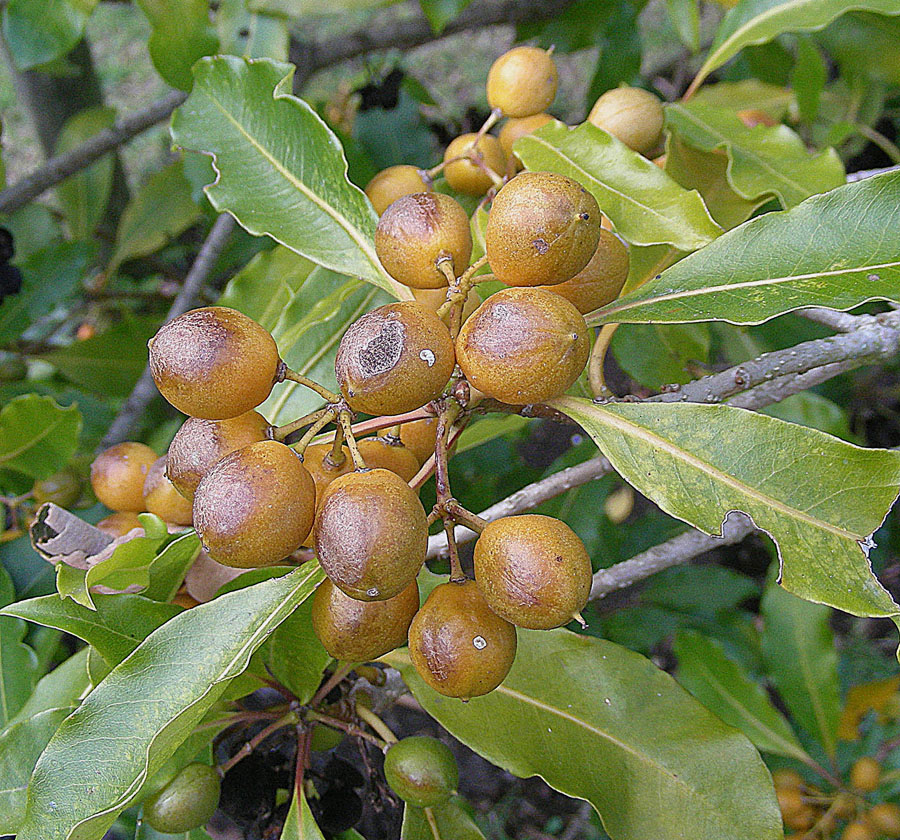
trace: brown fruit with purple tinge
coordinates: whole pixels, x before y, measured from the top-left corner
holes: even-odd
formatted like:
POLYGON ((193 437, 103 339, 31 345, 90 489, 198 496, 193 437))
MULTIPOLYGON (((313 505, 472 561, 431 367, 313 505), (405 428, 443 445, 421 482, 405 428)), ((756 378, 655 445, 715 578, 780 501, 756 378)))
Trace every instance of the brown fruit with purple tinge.
POLYGON ((468 133, 455 138, 446 148, 443 159, 447 164, 444 170, 445 179, 452 189, 465 194, 480 196, 485 194, 495 183, 490 175, 469 156, 471 152, 483 166, 492 171, 498 176, 502 176, 506 168, 506 160, 497 138, 487 133, 478 139, 473 151, 472 146, 476 139, 476 133, 468 133))
POLYGON ((427 547, 427 528, 425 511, 416 493, 395 473, 382 469, 351 473, 338 478, 329 484, 321 500, 315 522, 315 548, 320 563, 327 576, 350 597, 365 601, 386 600, 402 592, 415 578, 424 561, 427 547))
POLYGON ((192 503, 180 493, 173 483, 166 476, 166 456, 162 456, 156 460, 149 470, 144 483, 143 490, 144 503, 147 511, 156 515, 167 522, 186 526, 192 524, 192 503))
POLYGON ((485 248, 490 267, 497 279, 510 286, 553 285, 571 279, 588 264, 597 249, 600 227, 600 210, 595 198, 579 184, 566 176, 545 172, 523 172, 507 183, 497 194, 492 203, 485 233, 485 248))
POLYGON ((329 654, 339 660, 351 662, 366 662, 377 658, 406 643, 409 625, 419 608, 419 595, 417 583, 414 579, 402 592, 386 600, 374 601, 360 601, 349 596, 327 579, 317 588, 312 605, 312 625, 317 636, 329 654))
POLYGON ((189 311, 163 326, 149 343, 150 368, 155 382, 162 395, 176 408, 189 416, 215 420, 231 418, 252 410, 267 398, 278 376, 281 363, 274 339, 263 327, 242 313, 223 307, 207 307, 189 311))
POLYGON ((533 629, 549 629, 569 623, 587 603, 592 581, 592 569, 589 556, 582 541, 564 522, 548 516, 530 514, 502 518, 488 524, 474 546, 474 560, 476 581, 488 605, 497 615, 518 626, 533 629))
POLYGON ((194 417, 188 418, 176 434, 170 445, 167 457, 166 475, 184 497, 192 501, 196 489, 204 475, 221 459, 232 452, 244 447, 268 439, 270 426, 263 416, 255 411, 249 411, 236 417, 220 420, 207 420, 194 417))
POLYGON ((240 568, 250 568, 276 564, 298 549, 312 528, 315 511, 315 484, 297 454, 282 443, 267 440, 247 446, 230 454, 217 463, 199 483, 193 502, 194 524, 204 546, 212 559, 224 565, 240 568))
POLYGON ((110 447, 99 454, 91 464, 90 477, 92 488, 99 501, 114 511, 138 513, 145 511, 143 493, 144 483, 150 468, 156 461, 158 456, 150 447, 138 442, 123 442, 110 447))
POLYGON ((415 302, 403 301, 382 306, 365 315, 351 325, 345 333, 338 348, 335 364, 336 377, 342 394, 353 409, 376 415, 394 415, 415 409, 439 396, 449 380, 455 363, 454 346, 447 328, 434 312, 415 302))
POLYGON ((392 203, 382 215, 376 227, 374 239, 376 254, 387 272, 400 283, 415 289, 435 289, 448 287, 448 278, 438 266, 438 260, 448 261, 456 277, 461 275, 470 262, 472 241, 468 215, 459 203, 451 197, 440 193, 418 193, 404 196, 392 203))
POLYGON ((549 291, 531 288, 512 288, 499 291, 486 300, 462 327, 456 345, 458 362, 470 384, 491 397, 510 404, 521 405, 544 401, 560 395, 577 379, 587 362, 590 350, 589 333, 583 317, 571 303, 549 291))
POLYGON ((533 46, 518 46, 501 55, 490 67, 486 84, 487 100, 492 109, 499 109, 504 116, 521 118, 537 114, 549 107, 555 97, 558 84, 558 72, 550 52, 533 46))
POLYGON ((432 183, 424 171, 410 165, 394 165, 378 172, 365 187, 365 191, 379 217, 393 203, 400 198, 410 194, 428 192, 432 190, 432 183))
POLYGON ((419 471, 419 462, 417 458, 402 442, 399 438, 386 437, 365 438, 358 442, 359 451, 368 469, 385 469, 394 472, 408 483, 419 471))
POLYGON ((491 612, 474 580, 459 583, 451 582, 439 585, 433 590, 412 621, 408 636, 410 657, 418 673, 426 683, 441 694, 466 699, 488 693, 498 686, 508 674, 515 657, 517 639, 515 626, 491 612))

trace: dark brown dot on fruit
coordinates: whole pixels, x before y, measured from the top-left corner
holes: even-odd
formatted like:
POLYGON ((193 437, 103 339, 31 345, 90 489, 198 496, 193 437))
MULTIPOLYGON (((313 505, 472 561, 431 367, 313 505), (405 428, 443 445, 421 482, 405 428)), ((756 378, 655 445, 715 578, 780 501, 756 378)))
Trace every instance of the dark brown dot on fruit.
POLYGON ((244 38, 248 37, 249 35, 249 29, 245 28, 242 28, 239 32, 239 37, 244 38))
POLYGON ((549 245, 543 238, 538 238, 532 241, 535 248, 539 254, 546 254, 549 250, 549 245))
POLYGON ((359 351, 359 361, 362 374, 366 377, 374 377, 391 370, 399 361, 402 353, 404 334, 403 326, 399 323, 394 321, 383 322, 379 333, 359 351))
POLYGON ((588 213, 580 213, 580 218, 585 221, 589 220, 589 218, 590 218, 588 213))

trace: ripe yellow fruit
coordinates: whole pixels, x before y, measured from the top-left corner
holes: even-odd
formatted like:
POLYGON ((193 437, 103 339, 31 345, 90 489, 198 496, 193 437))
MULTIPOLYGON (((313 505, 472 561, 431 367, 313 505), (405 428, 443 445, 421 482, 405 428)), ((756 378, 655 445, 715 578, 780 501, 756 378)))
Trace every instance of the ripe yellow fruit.
POLYGON ((386 168, 375 175, 369 182, 365 188, 365 192, 371 201, 376 212, 380 217, 394 201, 405 195, 431 191, 432 187, 431 182, 424 171, 409 165, 394 165, 386 168))
POLYGON ((166 522, 187 526, 192 523, 192 502, 183 496, 171 481, 166 477, 166 456, 162 456, 151 465, 145 480, 143 488, 144 503, 146 510, 157 515, 166 522))
POLYGON ((516 172, 524 167, 519 159, 513 152, 513 145, 519 138, 530 134, 554 119, 551 115, 543 112, 529 116, 518 118, 511 118, 506 121, 500 131, 498 137, 499 142, 508 162, 511 162, 516 172))
POLYGON ((877 760, 869 756, 864 756, 856 761, 851 768, 850 775, 850 782, 852 787, 857 790, 865 792, 870 792, 876 790, 880 784, 881 770, 881 765, 877 760))
POLYGON ((555 98, 558 84, 558 72, 550 52, 531 46, 520 46, 507 51, 494 62, 489 71, 486 85, 487 99, 492 109, 499 109, 505 117, 527 117, 545 110, 555 98))
POLYGON ((598 98, 588 117, 589 122, 616 137, 639 154, 648 154, 657 146, 660 140, 664 121, 664 114, 660 100, 653 94, 643 89, 630 87, 621 87, 607 91, 598 98))
MULTIPOLYGON (((455 138, 447 147, 444 154, 444 161, 455 161, 446 165, 444 175, 451 188, 461 193, 479 196, 484 194, 494 183, 491 177, 471 159, 453 160, 468 154, 476 137, 475 133, 468 133, 455 138)), ((475 151, 485 166, 500 177, 506 171, 506 160, 502 149, 497 138, 489 134, 485 134, 478 140, 475 151)))
POLYGON ((885 837, 895 840, 900 837, 900 807, 895 803, 887 802, 873 806, 864 817, 865 822, 885 837))
POLYGON ((158 455, 149 447, 139 442, 124 442, 110 447, 99 454, 92 463, 90 480, 93 490, 99 501, 114 511, 127 512, 141 512, 145 510, 143 494, 144 483, 151 466, 156 462, 158 455))

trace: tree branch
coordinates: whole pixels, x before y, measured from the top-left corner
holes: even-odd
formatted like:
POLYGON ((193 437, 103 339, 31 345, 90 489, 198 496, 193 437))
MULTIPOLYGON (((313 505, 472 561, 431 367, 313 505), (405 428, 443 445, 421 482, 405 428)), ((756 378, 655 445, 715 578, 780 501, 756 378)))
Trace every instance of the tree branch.
MULTIPOLYGON (((216 219, 167 315, 166 321, 170 321, 193 306, 201 288, 211 272, 215 263, 225 246, 235 226, 235 219, 224 212, 216 219)), ((128 438, 140 416, 158 393, 148 364, 98 447, 98 452, 128 438)))

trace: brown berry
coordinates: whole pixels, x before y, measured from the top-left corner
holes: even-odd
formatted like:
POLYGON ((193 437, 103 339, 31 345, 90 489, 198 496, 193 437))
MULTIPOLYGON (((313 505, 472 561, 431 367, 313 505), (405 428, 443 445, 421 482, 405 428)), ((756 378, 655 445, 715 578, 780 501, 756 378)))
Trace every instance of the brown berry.
POLYGON ((250 568, 276 564, 300 547, 312 527, 315 510, 315 485, 299 456, 283 443, 268 440, 255 443, 231 453, 217 463, 202 479, 197 489, 193 504, 194 524, 204 546, 213 560, 224 565, 240 568, 250 568))
POLYGON ((491 611, 474 581, 452 582, 439 585, 430 594, 410 625, 408 640, 410 657, 418 673, 429 686, 443 695, 465 699, 488 693, 497 687, 507 675, 514 661, 516 649, 516 628, 491 611))
POLYGON ((434 454, 438 421, 435 416, 402 424, 400 432, 400 439, 409 450, 413 452, 421 466, 434 454))
POLYGON ((377 437, 359 440, 358 447, 368 469, 385 469, 394 472, 408 483, 419 471, 419 463, 416 457, 402 442, 399 438, 387 437, 377 437))
POLYGON ((304 464, 314 481, 316 488, 317 507, 323 497, 325 489, 334 479, 353 471, 353 466, 347 446, 341 446, 340 459, 333 459, 332 454, 333 447, 332 443, 311 445, 306 448, 303 457, 304 464))
POLYGON ((587 266, 598 246, 600 227, 600 210, 595 198, 575 181, 562 175, 545 172, 523 172, 506 184, 493 199, 485 233, 485 248, 490 267, 497 279, 510 286, 554 285, 570 279, 587 266))
POLYGON ((166 456, 162 456, 153 463, 148 471, 143 487, 144 505, 147 511, 156 515, 167 522, 179 525, 190 525, 192 521, 192 503, 179 492, 175 486, 166 476, 166 456))
POLYGON ((341 476, 328 485, 321 501, 315 523, 315 543, 318 559, 327 576, 349 596, 365 601, 385 600, 398 594, 414 580, 424 561, 427 545, 427 529, 424 509, 416 493, 395 473, 381 468, 341 476))
POLYGON ((124 535, 135 529, 144 529, 136 512, 116 512, 96 523, 96 527, 100 530, 114 537, 119 537, 124 535))
POLYGON ((456 200, 445 194, 421 192, 400 197, 383 213, 377 225, 374 238, 376 254, 387 272, 399 282, 411 288, 422 289, 446 288, 449 280, 438 266, 438 261, 447 261, 457 277, 469 266, 472 249, 472 240, 468 215, 456 200))
POLYGON ((256 407, 267 398, 279 373, 280 361, 275 341, 267 331, 252 319, 235 310, 223 307, 207 307, 190 311, 165 324, 150 342, 150 367, 155 382, 162 395, 176 408, 189 416, 211 419, 233 418, 256 407))
POLYGON ((586 314, 611 302, 619 296, 629 273, 630 258, 627 248, 616 235, 609 231, 601 228, 597 248, 588 265, 571 279, 555 285, 535 287, 548 290, 569 300, 582 314, 586 314))
POLYGON ((336 377, 343 395, 354 410, 376 415, 391 415, 413 410, 438 397, 448 382, 454 367, 454 345, 447 328, 434 312, 415 302, 403 301, 382 306, 365 315, 350 326, 341 340, 335 362, 336 377))
POLYGON ((590 350, 589 333, 583 317, 571 303, 551 292, 532 288, 512 288, 499 291, 486 300, 462 327, 456 345, 458 362, 471 385, 493 398, 516 406, 544 401, 560 395, 575 381, 586 365, 590 350))
POLYGON ((805 788, 806 784, 803 778, 799 773, 791 769, 783 768, 774 771, 772 774, 773 782, 776 788, 794 789, 801 790, 805 788))
POLYGON ((409 165, 395 165, 378 172, 369 182, 365 188, 366 194, 369 198, 377 214, 381 216, 390 205, 400 198, 410 194, 428 192, 432 189, 431 182, 424 171, 409 165))
POLYGON ((409 625, 419 608, 419 592, 415 579, 398 594, 386 600, 362 601, 350 597, 327 579, 317 588, 312 605, 312 622, 315 633, 328 653, 336 659, 351 662, 366 662, 377 658, 406 643, 409 625))
POLYGON ((474 556, 476 581, 488 605, 497 615, 518 626, 534 629, 549 629, 569 623, 587 603, 592 581, 592 569, 589 556, 580 538, 562 521, 548 516, 529 514, 502 518, 488 524, 476 542, 474 556))
POLYGON ((170 445, 167 457, 166 472, 169 479, 185 498, 192 500, 201 479, 224 456, 245 446, 267 439, 270 427, 264 417, 256 411, 249 411, 236 417, 220 420, 207 420, 194 417, 188 418, 175 435, 170 445))
POLYGON ((190 609, 200 604, 201 603, 186 591, 180 589, 172 599, 172 604, 182 607, 184 609, 190 609))
POLYGON ((557 91, 558 79, 557 69, 550 53, 540 48, 529 46, 520 46, 509 50, 495 61, 489 71, 486 86, 488 103, 493 108, 499 109, 503 115, 510 117, 527 117, 543 111, 552 103, 557 91))
POLYGON ((455 138, 447 147, 444 154, 444 161, 454 161, 445 165, 444 172, 445 178, 450 187, 460 193, 479 196, 483 195, 494 185, 494 181, 485 170, 470 158, 470 154, 474 154, 481 164, 501 177, 506 168, 506 160, 497 138, 489 134, 483 135, 472 150, 476 137, 475 133, 467 133, 455 138))
POLYGON ((859 821, 855 821, 850 823, 845 827, 841 836, 841 840, 875 840, 876 836, 870 827, 863 822, 859 821))
POLYGON ((900 838, 900 806, 892 802, 886 802, 874 806, 865 814, 864 819, 866 823, 874 829, 877 833, 893 840, 900 838))
POLYGON ((91 483, 93 490, 99 501, 114 511, 144 512, 143 487, 148 471, 158 457, 151 448, 141 443, 133 442, 123 442, 106 449, 95 458, 91 465, 91 483))
POLYGON ((776 789, 776 795, 780 811, 784 820, 786 820, 802 813, 807 806, 802 794, 798 789, 780 787, 776 789))
POLYGON ((631 87, 619 87, 605 92, 598 98, 588 117, 589 122, 614 136, 635 151, 645 155, 653 151, 660 141, 664 119, 664 114, 660 100, 653 94, 643 89, 631 87))
POLYGON ((511 163, 516 171, 522 170, 523 166, 519 158, 513 154, 513 145, 519 138, 530 134, 549 122, 553 121, 553 117, 545 113, 540 113, 525 117, 508 119, 499 132, 498 139, 507 161, 511 163))
POLYGON ((877 760, 869 756, 864 756, 856 761, 851 768, 850 775, 850 784, 854 789, 865 792, 870 792, 875 790, 879 787, 881 774, 881 765, 877 760))

